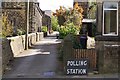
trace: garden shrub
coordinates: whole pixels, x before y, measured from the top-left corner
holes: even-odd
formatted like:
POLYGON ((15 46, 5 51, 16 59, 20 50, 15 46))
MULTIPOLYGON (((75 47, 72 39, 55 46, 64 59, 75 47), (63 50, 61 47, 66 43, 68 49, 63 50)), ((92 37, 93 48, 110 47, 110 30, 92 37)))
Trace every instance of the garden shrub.
POLYGON ((68 23, 70 24, 67 24, 64 26, 59 27, 58 32, 59 30, 59 38, 62 39, 69 34, 77 34, 79 30, 77 26, 76 26, 72 23, 68 23))
POLYGON ((17 29, 17 35, 24 35, 26 33, 25 30, 21 29, 17 29))
POLYGON ((47 26, 42 26, 42 32, 47 32, 47 26))

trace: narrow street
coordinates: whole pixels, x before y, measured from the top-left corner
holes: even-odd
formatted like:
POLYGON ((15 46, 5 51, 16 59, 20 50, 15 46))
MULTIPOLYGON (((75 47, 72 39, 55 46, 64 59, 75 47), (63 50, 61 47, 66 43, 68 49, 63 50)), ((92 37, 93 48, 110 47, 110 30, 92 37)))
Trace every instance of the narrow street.
POLYGON ((34 45, 28 50, 23 52, 16 56, 15 60, 12 62, 11 67, 6 73, 6 74, 2 76, 5 78, 37 78, 52 77, 56 76, 57 68, 58 63, 56 62, 58 61, 57 58, 57 46, 60 42, 61 44, 61 40, 57 39, 56 38, 55 34, 51 34, 50 36, 49 34, 49 37, 44 38, 42 41, 38 42, 34 45))

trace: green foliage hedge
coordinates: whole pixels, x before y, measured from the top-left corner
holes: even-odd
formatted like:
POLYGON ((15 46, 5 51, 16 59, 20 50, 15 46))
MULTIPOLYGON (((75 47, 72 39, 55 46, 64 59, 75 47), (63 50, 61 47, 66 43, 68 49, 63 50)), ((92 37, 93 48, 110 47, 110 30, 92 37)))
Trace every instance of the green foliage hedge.
POLYGON ((67 24, 64 26, 59 27, 58 32, 59 30, 59 38, 62 39, 69 34, 77 34, 79 30, 77 26, 76 26, 72 23, 68 23, 70 24, 67 24))

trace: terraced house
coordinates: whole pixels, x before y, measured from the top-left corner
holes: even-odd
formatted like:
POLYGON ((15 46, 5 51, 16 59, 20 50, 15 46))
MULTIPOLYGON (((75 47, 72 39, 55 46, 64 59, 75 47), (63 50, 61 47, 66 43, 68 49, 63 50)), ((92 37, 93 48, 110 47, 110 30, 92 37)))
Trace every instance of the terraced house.
POLYGON ((113 72, 117 73, 119 70, 119 65, 117 64, 120 64, 119 61, 120 45, 120 1, 118 0, 111 1, 103 0, 98 2, 97 3, 97 29, 96 42, 96 46, 98 57, 98 61, 99 65, 98 67, 100 72, 103 73, 113 72))
MULTIPOLYGON (((19 33, 19 31, 23 32, 24 35, 26 28, 27 11, 27 6, 26 4, 28 3, 24 2, 2 2, 2 14, 5 16, 7 16, 7 23, 12 27, 13 33, 10 33, 15 35, 19 33)), ((29 33, 34 32, 40 31, 41 28, 40 28, 42 25, 42 12, 39 6, 39 3, 35 2, 30 2, 29 7, 30 5, 29 10, 29 33)))

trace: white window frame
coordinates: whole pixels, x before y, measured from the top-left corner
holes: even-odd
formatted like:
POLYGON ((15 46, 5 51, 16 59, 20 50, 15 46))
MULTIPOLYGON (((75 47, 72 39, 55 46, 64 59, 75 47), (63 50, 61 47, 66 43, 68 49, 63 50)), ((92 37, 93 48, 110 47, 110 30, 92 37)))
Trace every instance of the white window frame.
POLYGON ((103 30, 102 32, 103 36, 118 36, 118 11, 119 13, 118 8, 118 2, 116 2, 117 5, 117 9, 110 9, 104 8, 104 2, 103 5, 103 26, 102 30, 103 30), (117 14, 117 34, 105 34, 104 32, 104 12, 105 10, 112 11, 116 10, 117 11, 116 16, 117 14))

